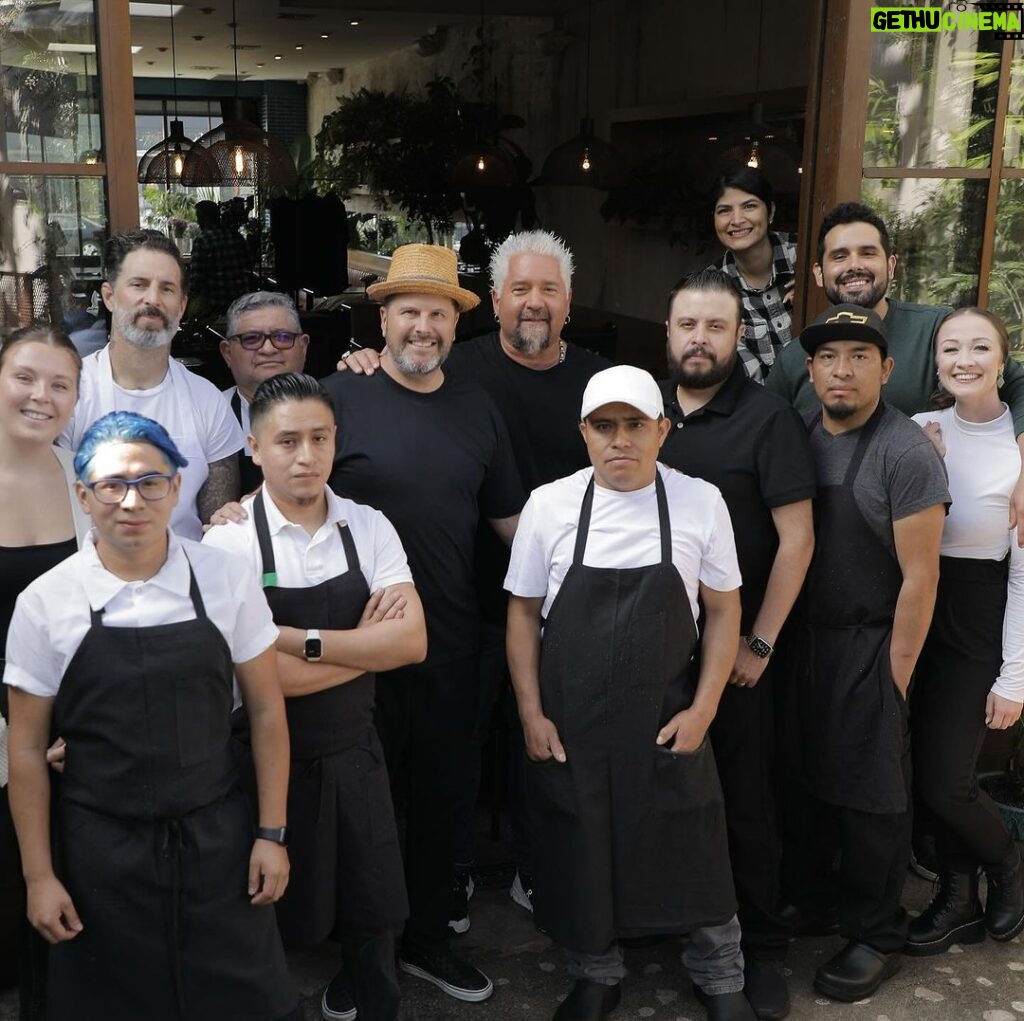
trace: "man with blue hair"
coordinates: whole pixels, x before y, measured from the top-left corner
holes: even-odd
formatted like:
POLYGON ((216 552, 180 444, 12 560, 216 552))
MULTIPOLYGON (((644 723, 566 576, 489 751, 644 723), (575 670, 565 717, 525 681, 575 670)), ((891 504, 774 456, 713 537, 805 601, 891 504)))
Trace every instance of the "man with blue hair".
POLYGON ((186 459, 161 424, 132 412, 112 412, 86 429, 75 458, 78 499, 94 525, 82 550, 36 580, 18 598, 8 636, 5 682, 10 690, 10 797, 26 878, 29 922, 51 943, 49 1001, 52 1016, 128 1021, 232 1016, 265 1021, 294 1017, 298 996, 290 980, 271 905, 286 889, 289 871, 285 823, 289 746, 283 703, 276 671, 276 630, 265 599, 244 562, 176 535, 167 527, 180 496, 186 459), (258 790, 258 830, 239 789, 229 738, 235 679, 248 707, 258 790), (67 748, 51 854, 50 788, 45 750, 54 731, 63 735, 67 748))

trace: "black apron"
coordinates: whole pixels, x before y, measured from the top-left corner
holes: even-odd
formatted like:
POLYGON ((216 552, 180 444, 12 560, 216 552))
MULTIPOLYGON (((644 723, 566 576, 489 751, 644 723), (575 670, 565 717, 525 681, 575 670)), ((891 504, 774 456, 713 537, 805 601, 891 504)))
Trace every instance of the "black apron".
POLYGON ((252 816, 236 781, 229 736, 233 671, 229 647, 208 616, 190 566, 190 594, 197 618, 182 622, 140 628, 103 626, 103 611, 91 610, 91 625, 63 676, 54 704, 55 729, 68 741, 56 832, 57 870, 83 921, 83 930, 75 939, 50 947, 49 1016, 109 1021, 213 1021, 217 1019, 276 1019, 294 1008, 298 997, 288 972, 272 908, 251 906, 246 888, 254 833, 252 816))
MULTIPOLYGON (((908 808, 903 773, 909 748, 909 726, 905 700, 893 682, 890 653, 893 618, 903 578, 897 561, 858 510, 854 492, 856 477, 886 407, 882 403, 862 428, 845 476, 839 485, 820 486, 814 502, 815 550, 806 578, 803 599, 805 626, 804 661, 797 674, 802 690, 799 700, 805 780, 812 795, 831 804, 874 813, 899 813, 908 808)), ((820 416, 809 427, 815 429, 820 416)))
MULTIPOLYGON (((289 851, 293 868, 288 889, 277 905, 278 921, 286 946, 313 945, 323 941, 337 927, 383 928, 400 926, 408 912, 401 854, 384 757, 373 722, 374 674, 367 673, 348 682, 307 695, 286 698, 292 757, 288 797, 289 851)), ((262 491, 258 492, 251 507, 262 559, 264 591, 277 625, 309 629, 351 629, 357 626, 370 594, 348 524, 337 524, 349 570, 317 585, 303 588, 287 588, 276 585, 275 560, 262 491)))
POLYGON ((661 562, 623 570, 583 565, 594 494, 593 479, 582 502, 573 561, 549 612, 542 640, 540 687, 544 714, 556 724, 568 761, 528 762, 527 801, 534 844, 536 918, 560 944, 578 952, 601 953, 617 938, 654 933, 684 933, 700 926, 725 923, 735 913, 736 903, 730 871, 722 795, 711 746, 707 740, 692 754, 676 755, 654 743, 659 729, 693 700, 695 683, 689 666, 697 635, 685 587, 672 561, 671 525, 661 473, 655 479, 661 538, 661 562))
MULTIPOLYGON (((261 486, 263 482, 262 470, 245 451, 244 447, 238 453, 240 477, 241 494, 245 495, 253 492, 261 486)), ((241 398, 237 387, 230 400, 231 407, 240 426, 242 426, 241 398)))

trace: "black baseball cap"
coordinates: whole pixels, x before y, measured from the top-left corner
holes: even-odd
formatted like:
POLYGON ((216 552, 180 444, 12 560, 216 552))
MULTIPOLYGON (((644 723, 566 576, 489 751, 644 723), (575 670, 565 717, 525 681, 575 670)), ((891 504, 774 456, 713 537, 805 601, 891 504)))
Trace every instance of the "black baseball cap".
POLYGON ((804 329, 800 335, 800 345, 811 356, 822 344, 834 341, 865 341, 879 346, 883 356, 887 355, 888 341, 887 331, 882 320, 874 310, 850 303, 844 303, 833 306, 815 318, 812 324, 804 329))

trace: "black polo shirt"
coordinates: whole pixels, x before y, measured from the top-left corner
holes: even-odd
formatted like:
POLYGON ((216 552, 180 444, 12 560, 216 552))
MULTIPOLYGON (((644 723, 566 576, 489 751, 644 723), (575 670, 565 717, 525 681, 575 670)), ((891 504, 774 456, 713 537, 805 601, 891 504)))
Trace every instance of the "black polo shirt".
POLYGON ((771 509, 814 497, 816 488, 814 463, 805 426, 797 412, 786 401, 749 379, 738 360, 731 375, 707 404, 685 417, 676 400, 675 385, 668 380, 661 383, 666 415, 672 426, 659 457, 664 464, 714 484, 721 490, 732 519, 741 574, 742 634, 748 634, 761 604, 779 542, 771 509))

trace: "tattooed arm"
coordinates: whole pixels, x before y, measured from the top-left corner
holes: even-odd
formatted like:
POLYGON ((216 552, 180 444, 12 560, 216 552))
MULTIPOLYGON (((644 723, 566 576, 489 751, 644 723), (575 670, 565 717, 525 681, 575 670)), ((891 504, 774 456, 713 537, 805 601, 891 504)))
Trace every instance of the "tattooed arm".
POLYGON ((240 479, 237 454, 232 454, 222 459, 208 464, 208 476, 197 495, 197 511, 202 522, 208 523, 213 513, 230 501, 238 500, 240 493, 240 479))

